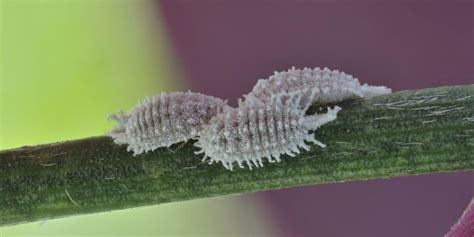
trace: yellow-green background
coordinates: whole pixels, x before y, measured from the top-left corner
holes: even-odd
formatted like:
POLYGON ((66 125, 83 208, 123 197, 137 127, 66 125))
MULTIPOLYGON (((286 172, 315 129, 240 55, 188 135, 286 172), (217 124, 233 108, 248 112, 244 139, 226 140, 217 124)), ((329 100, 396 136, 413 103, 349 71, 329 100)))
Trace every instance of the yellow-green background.
MULTIPOLYGON (((107 114, 122 109, 129 109, 146 96, 165 91, 184 90, 188 89, 164 29, 157 5, 147 1, 105 0, 1 0, 0 9, 0 70, 0 149, 101 135, 113 127, 113 123, 106 120, 107 114)), ((271 224, 261 206, 250 199, 229 198, 192 201, 45 221, 0 228, 0 236, 102 236, 216 236, 271 235, 268 231, 271 224)))

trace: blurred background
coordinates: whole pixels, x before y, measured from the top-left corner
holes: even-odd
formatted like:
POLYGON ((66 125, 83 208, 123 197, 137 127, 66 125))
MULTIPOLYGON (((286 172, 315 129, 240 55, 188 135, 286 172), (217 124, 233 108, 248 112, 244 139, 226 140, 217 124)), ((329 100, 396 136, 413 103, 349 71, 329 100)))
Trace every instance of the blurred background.
MULTIPOLYGON (((449 85, 473 84, 474 70, 474 3, 470 0, 396 0, 392 1, 362 0, 306 0, 240 0, 176 0, 172 1, 130 0, 0 0, 0 149, 101 135, 115 126, 105 118, 109 113, 133 107, 142 98, 166 91, 191 90, 228 99, 233 106, 237 98, 249 91, 257 80, 291 67, 327 67, 344 71, 370 84, 390 86, 394 91, 449 85)), ((0 228, 0 236, 237 236, 441 236, 454 224, 474 194, 474 172, 454 173, 303 187, 235 196, 183 202, 46 221, 0 228)))

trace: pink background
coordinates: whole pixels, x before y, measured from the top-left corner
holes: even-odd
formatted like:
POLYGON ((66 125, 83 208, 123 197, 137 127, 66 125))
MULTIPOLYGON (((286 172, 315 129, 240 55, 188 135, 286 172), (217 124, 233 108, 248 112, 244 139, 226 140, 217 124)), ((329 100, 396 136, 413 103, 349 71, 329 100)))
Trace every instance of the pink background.
MULTIPOLYGON (((473 2, 456 0, 412 1, 347 1, 278 1, 262 0, 246 1, 162 0, 159 6, 163 12, 173 44, 193 90, 227 99, 235 106, 236 98, 251 90, 257 79, 269 77, 275 70, 282 71, 292 66, 301 67, 327 67, 347 72, 370 84, 390 86, 394 91, 448 85, 472 84, 474 72, 473 2)), ((474 172, 462 172, 453 174, 441 174, 381 180, 310 186, 241 196, 242 199, 261 197, 270 208, 279 228, 276 232, 283 236, 441 236, 447 232, 460 215, 474 193, 474 172)))

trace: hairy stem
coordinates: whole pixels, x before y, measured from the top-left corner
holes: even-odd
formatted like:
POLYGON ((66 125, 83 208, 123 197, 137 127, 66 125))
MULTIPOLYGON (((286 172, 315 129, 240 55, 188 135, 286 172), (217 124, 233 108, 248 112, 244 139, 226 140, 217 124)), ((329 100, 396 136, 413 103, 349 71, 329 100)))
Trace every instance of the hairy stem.
MULTIPOLYGON (((265 163, 265 167, 251 171, 247 169, 226 170, 219 164, 209 165, 201 162, 201 155, 193 155, 195 150, 191 142, 179 144, 134 157, 123 145, 116 145, 109 137, 96 137, 45 145, 29 146, 0 152, 0 225, 8 225, 86 213, 93 213, 177 201, 314 184, 413 175, 474 169, 474 85, 399 92, 389 95, 363 100, 346 101, 338 104, 342 109, 335 121, 323 126, 315 132, 317 139, 325 143, 327 147, 312 146, 310 151, 304 152, 293 158, 284 156, 282 162, 271 164, 265 163)), ((319 108, 316 104, 310 110, 314 111, 319 108)))

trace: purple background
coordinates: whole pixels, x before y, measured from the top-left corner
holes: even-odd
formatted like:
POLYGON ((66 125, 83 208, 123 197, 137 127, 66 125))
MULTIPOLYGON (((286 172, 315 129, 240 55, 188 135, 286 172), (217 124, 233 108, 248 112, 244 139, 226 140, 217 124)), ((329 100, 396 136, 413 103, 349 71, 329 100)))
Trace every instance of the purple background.
MULTIPOLYGON (((385 85, 397 90, 473 83, 474 63, 473 2, 469 0, 463 1, 375 1, 273 1, 265 0, 244 1, 162 0, 160 4, 173 44, 193 90, 227 99, 235 106, 238 97, 250 91, 257 79, 269 77, 275 70, 282 71, 292 66, 301 67, 327 66, 332 69, 338 69, 353 75, 370 84, 385 85)), ((474 172, 462 172, 454 174, 441 174, 349 183, 311 186, 246 195, 240 198, 264 198, 279 228, 275 231, 282 236, 441 236, 447 232, 461 214, 474 193, 474 172)))

